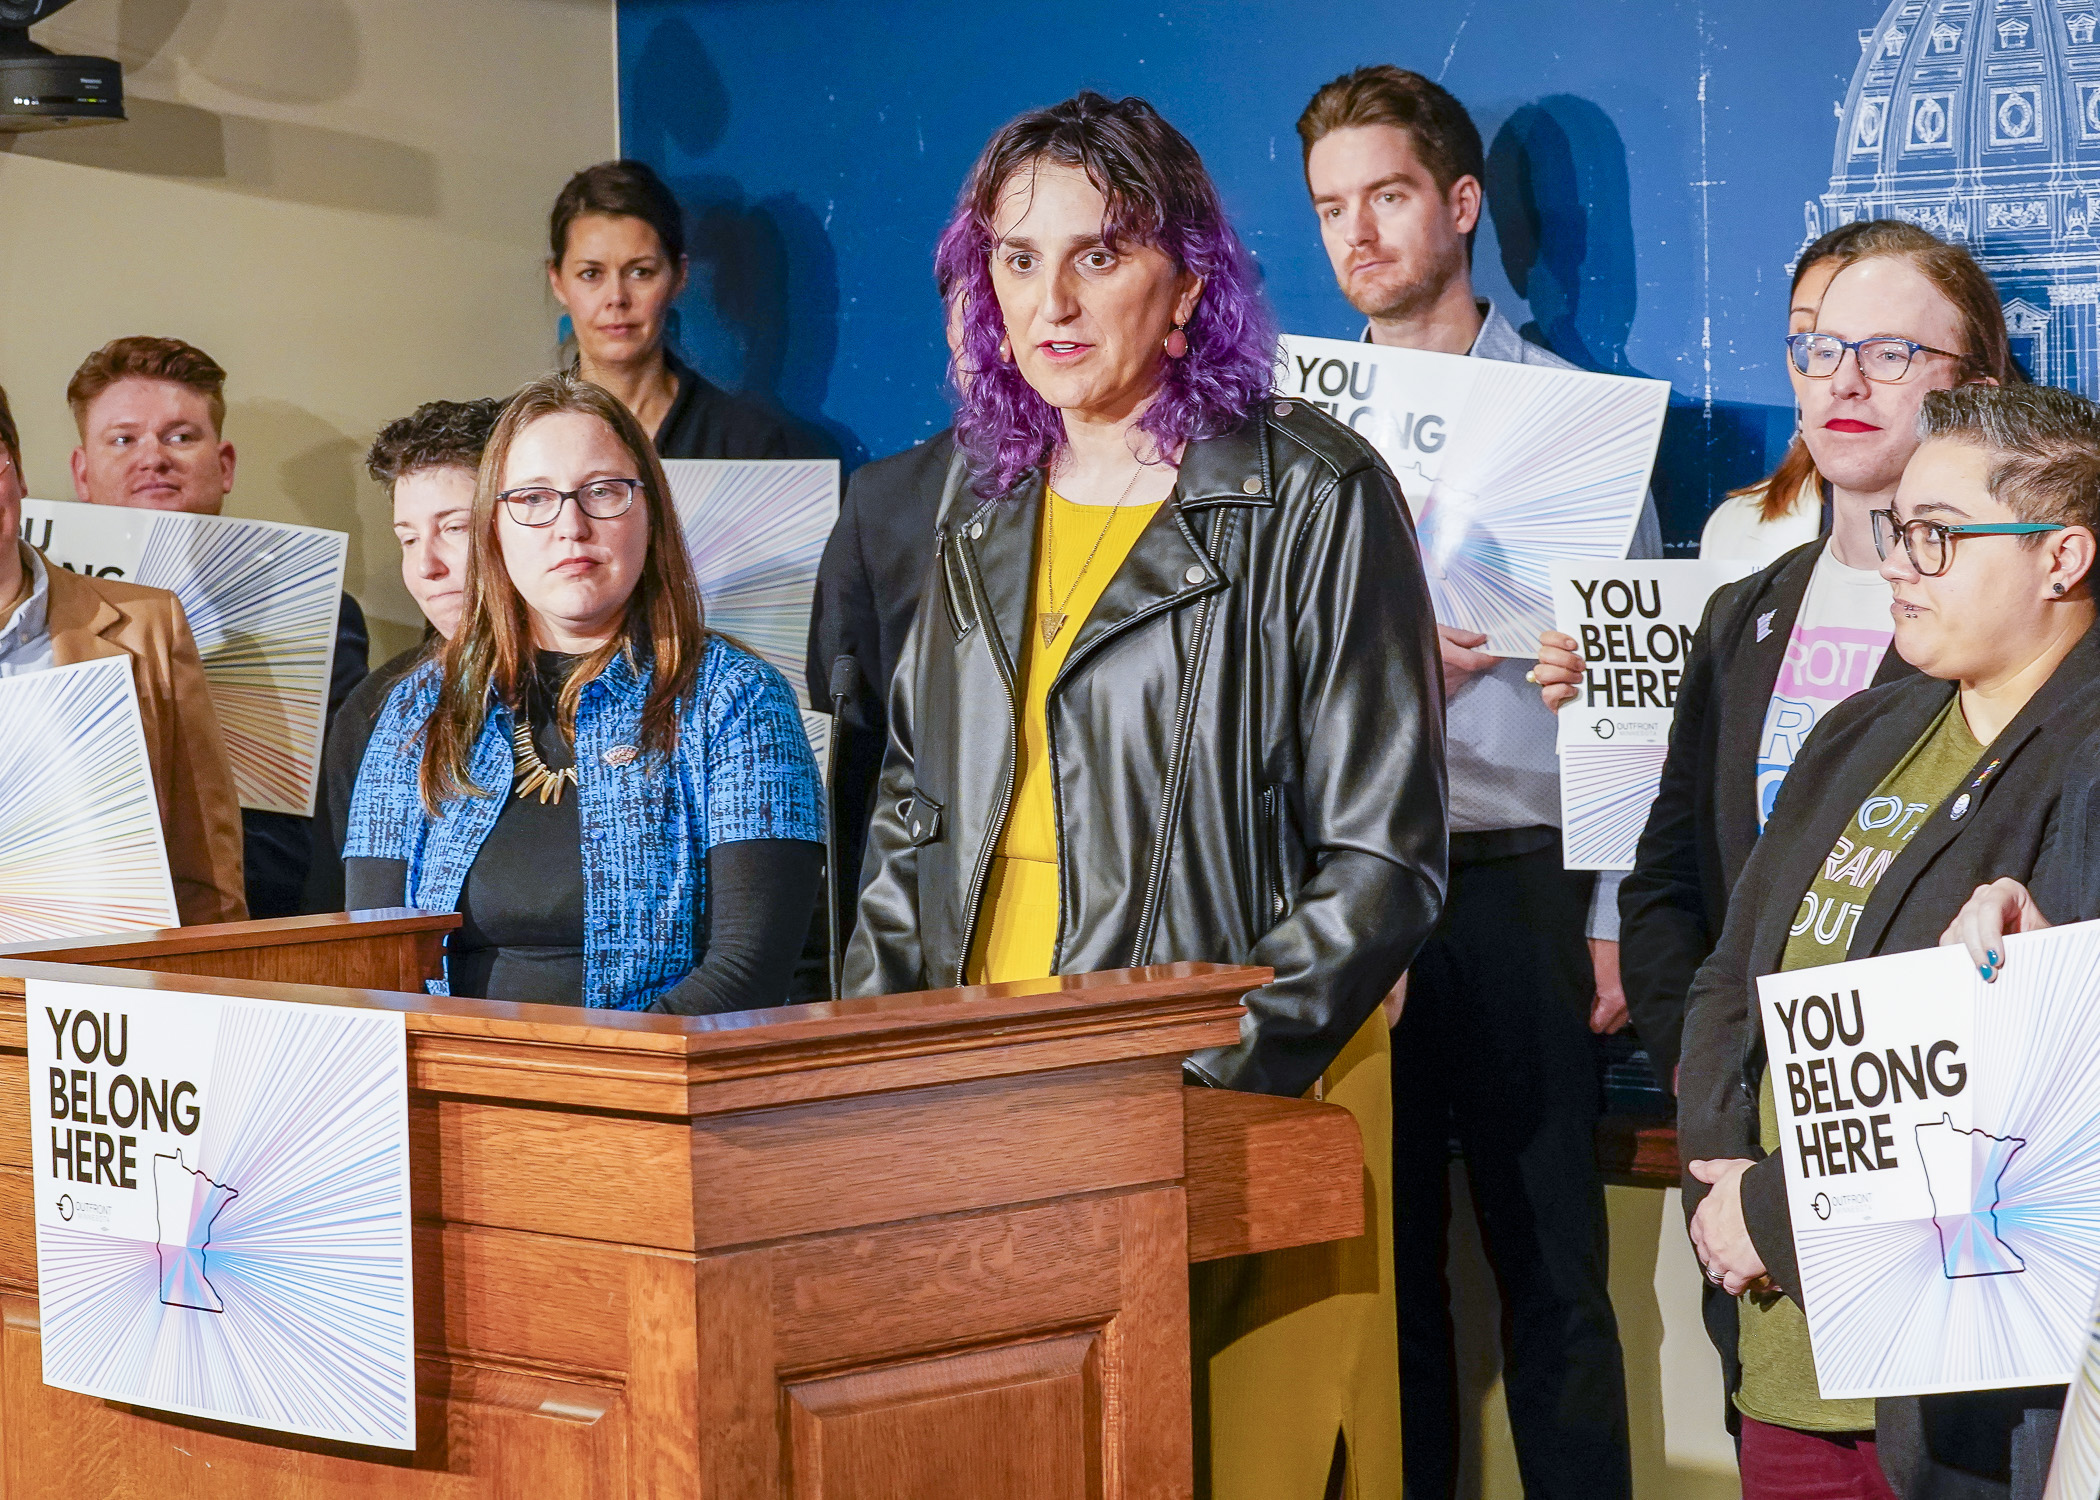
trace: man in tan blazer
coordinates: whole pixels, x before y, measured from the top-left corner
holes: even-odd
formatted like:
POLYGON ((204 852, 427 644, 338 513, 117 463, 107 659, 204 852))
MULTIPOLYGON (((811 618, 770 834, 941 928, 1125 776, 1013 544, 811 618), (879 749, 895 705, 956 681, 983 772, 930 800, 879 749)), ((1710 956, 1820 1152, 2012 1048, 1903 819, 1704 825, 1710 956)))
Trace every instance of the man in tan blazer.
POLYGON ((144 736, 150 759, 177 909, 184 925, 245 920, 247 911, 243 889, 242 828, 231 770, 192 634, 176 597, 166 590, 80 575, 48 563, 19 539, 22 487, 19 437, 4 391, 0 390, 0 567, 0 676, 124 654, 131 659, 144 736))

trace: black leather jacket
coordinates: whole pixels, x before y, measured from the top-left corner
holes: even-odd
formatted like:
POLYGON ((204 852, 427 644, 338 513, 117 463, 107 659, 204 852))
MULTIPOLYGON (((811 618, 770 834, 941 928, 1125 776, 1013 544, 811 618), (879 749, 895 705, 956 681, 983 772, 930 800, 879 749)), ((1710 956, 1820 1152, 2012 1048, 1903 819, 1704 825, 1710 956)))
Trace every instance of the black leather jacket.
MULTIPOLYGON (((1062 908, 1052 971, 1070 974, 1191 959, 1269 966, 1276 979, 1248 996, 1240 1043, 1190 1060, 1202 1082, 1288 1096, 1307 1090, 1408 966, 1440 914, 1446 885, 1446 805, 1441 688, 1432 612, 1413 531, 1391 473, 1356 434, 1302 402, 1272 401, 1234 432, 1187 446, 1176 485, 1080 629, 1048 700, 1048 744, 1055 785, 1062 908)), ((874 994, 962 984, 991 858, 1012 802, 1024 642, 1044 487, 1037 471, 1002 498, 954 513, 936 536, 934 569, 892 688, 890 741, 867 856, 867 883, 844 975, 849 993, 874 994)))

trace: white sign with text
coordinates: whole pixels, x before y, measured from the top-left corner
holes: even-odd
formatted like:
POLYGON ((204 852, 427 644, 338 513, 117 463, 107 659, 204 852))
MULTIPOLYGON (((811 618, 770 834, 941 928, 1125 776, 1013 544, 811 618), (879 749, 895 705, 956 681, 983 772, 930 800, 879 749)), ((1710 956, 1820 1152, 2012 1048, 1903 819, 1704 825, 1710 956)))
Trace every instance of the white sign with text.
POLYGON ((1832 1399, 2058 1384, 2074 1373, 2100 1267, 2100 989, 2100 922, 2008 938, 1999 979, 1984 983, 1962 947, 1942 947, 1766 976, 1757 985, 1804 1299, 1822 1396, 1832 1399))
POLYGON ((198 651, 226 747, 240 804, 246 808, 310 817, 320 767, 349 539, 341 532, 241 518, 26 499, 21 502, 21 535, 53 564, 92 577, 168 589, 179 598, 198 651))
POLYGON ((1549 568, 1556 629, 1576 640, 1588 670, 1576 698, 1558 714, 1565 868, 1627 871, 1657 792, 1679 692, 1694 635, 1712 592, 1754 570, 1748 561, 1595 561, 1559 558, 1549 568))
POLYGON ((404 1449, 416 1446, 405 1020, 395 1011, 29 979, 26 1008, 34 1204, 44 1383, 103 1399, 315 1437, 404 1449))
POLYGON ((1624 559, 1641 515, 1670 390, 1660 381, 1286 334, 1281 343, 1278 391, 1320 407, 1362 434, 1391 466, 1414 517, 1439 622, 1484 633, 1493 654, 1529 658, 1553 617, 1547 572, 1550 558, 1624 559))

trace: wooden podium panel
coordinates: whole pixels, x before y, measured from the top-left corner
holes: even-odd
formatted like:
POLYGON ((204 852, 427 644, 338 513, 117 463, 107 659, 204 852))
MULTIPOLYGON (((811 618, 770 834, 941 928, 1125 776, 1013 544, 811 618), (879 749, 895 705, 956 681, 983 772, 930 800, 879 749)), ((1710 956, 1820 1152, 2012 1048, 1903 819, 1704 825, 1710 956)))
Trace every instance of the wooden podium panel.
POLYGON ((396 908, 348 913, 292 917, 0 945, 0 964, 11 958, 189 974, 414 992, 441 974, 444 936, 459 925, 459 916, 396 908))
POLYGON ((681 1496, 888 1500, 934 1496, 1176 1497, 1191 1493, 1187 1261, 1357 1232, 1361 1156, 1348 1115, 1326 1106, 1184 1089, 1180 1058, 1237 1036, 1240 998, 1266 971, 1191 965, 692 1019, 493 1003, 281 982, 316 965, 409 975, 455 918, 394 913, 251 935, 204 928, 67 946, 63 965, 0 954, 0 1482, 5 1500, 67 1496, 681 1496), (33 977, 397 1009, 408 1024, 418 1363, 418 1450, 400 1454, 119 1406, 41 1384, 21 980, 33 977), (208 963, 242 966, 265 979, 147 971, 208 963), (1192 1157, 1218 1162, 1210 1199, 1190 1181, 1192 1157), (1296 1206, 1279 1211, 1264 1200, 1288 1184, 1296 1206), (1273 1152, 1288 1140, 1306 1155, 1286 1165, 1273 1152))

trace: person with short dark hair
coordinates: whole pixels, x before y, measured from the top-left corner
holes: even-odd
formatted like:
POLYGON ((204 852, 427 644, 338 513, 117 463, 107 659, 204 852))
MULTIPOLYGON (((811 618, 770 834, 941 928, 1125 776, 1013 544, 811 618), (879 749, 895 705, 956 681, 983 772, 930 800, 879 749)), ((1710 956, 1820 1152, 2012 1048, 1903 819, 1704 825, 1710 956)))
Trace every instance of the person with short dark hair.
POLYGON ((420 641, 371 672, 345 700, 327 736, 316 813, 328 842, 325 854, 317 851, 310 868, 305 909, 314 913, 341 910, 345 899, 341 856, 354 787, 374 724, 394 684, 440 648, 456 629, 464 595, 472 501, 482 452, 505 403, 492 397, 463 402, 432 401, 381 429, 366 456, 367 472, 388 494, 404 584, 426 621, 420 641))
POLYGON ((20 505, 25 496, 19 435, 5 391, 0 389, 0 679, 121 654, 129 657, 178 917, 183 925, 240 921, 247 915, 243 886, 240 811, 224 740, 203 676, 201 661, 180 602, 170 591, 53 567, 20 536, 20 505))
MULTIPOLYGON (((1728 1318, 1708 1321, 1726 1363, 1739 1369, 1740 1458, 1745 1500, 1805 1494, 1994 1496, 2040 1500, 2065 1389, 2061 1386, 1863 1400, 1825 1398, 1818 1380, 1786 1190, 1773 1071, 1763 1056, 1758 977, 1933 946, 1954 918, 1956 936, 2017 884, 2076 883, 2089 829, 2091 745, 2100 728, 2100 643, 2092 581, 2100 524, 2100 407, 2065 390, 1971 383, 1924 393, 1914 422, 1914 447, 1888 504, 1870 511, 1871 542, 1892 595, 1893 648, 1916 673, 1854 695, 1823 713, 1780 788, 1763 833, 1731 892, 1720 943, 1695 978, 1686 1017, 1678 1129, 1692 1244, 1728 1318)), ((1978 970, 1990 981, 2002 965, 1994 933, 1979 933, 1978 970)))
MULTIPOLYGON (((70 461, 77 500, 85 503, 219 515, 234 484, 237 450, 224 436, 226 371, 204 351, 177 338, 130 336, 114 340, 87 356, 71 378, 66 393, 81 440, 70 461)), ((302 912, 314 851, 313 818, 245 807, 241 813, 248 915, 258 919, 302 912)), ((360 604, 345 591, 340 601, 325 720, 328 726, 368 669, 368 635, 360 604)))
POLYGON ((688 265, 683 214, 673 194, 654 170, 638 160, 619 158, 577 172, 560 191, 550 213, 548 279, 554 296, 568 315, 576 343, 575 373, 617 396, 632 411, 665 459, 781 458, 795 456, 796 445, 784 425, 755 401, 723 391, 690 367, 667 345, 666 332, 673 305, 687 283, 688 265))
MULTIPOLYGON (((1518 662, 1484 654, 1485 636, 1439 622, 1451 803, 1450 893, 1438 927, 1410 969, 1392 1043, 1397 1270, 1407 1490, 1423 1500, 1452 1494, 1458 1481, 1461 1410, 1447 1275, 1450 1142, 1459 1142, 1484 1245, 1502 1296, 1506 1405, 1527 1496, 1622 1497, 1631 1493, 1631 1458, 1622 1352, 1608 1286, 1606 1205, 1593 1151, 1599 1096, 1592 1034, 1624 1028, 1614 876, 1564 870, 1556 727, 1518 662)), ((1481 138, 1462 103, 1429 78, 1388 64, 1334 78, 1315 93, 1297 123, 1311 203, 1341 292, 1366 320, 1366 342, 1567 370, 1569 362, 1527 340, 1471 282, 1471 251, 1483 204, 1481 138)), ((1659 557, 1660 531, 1651 499, 1643 510, 1629 555, 1659 557)))

